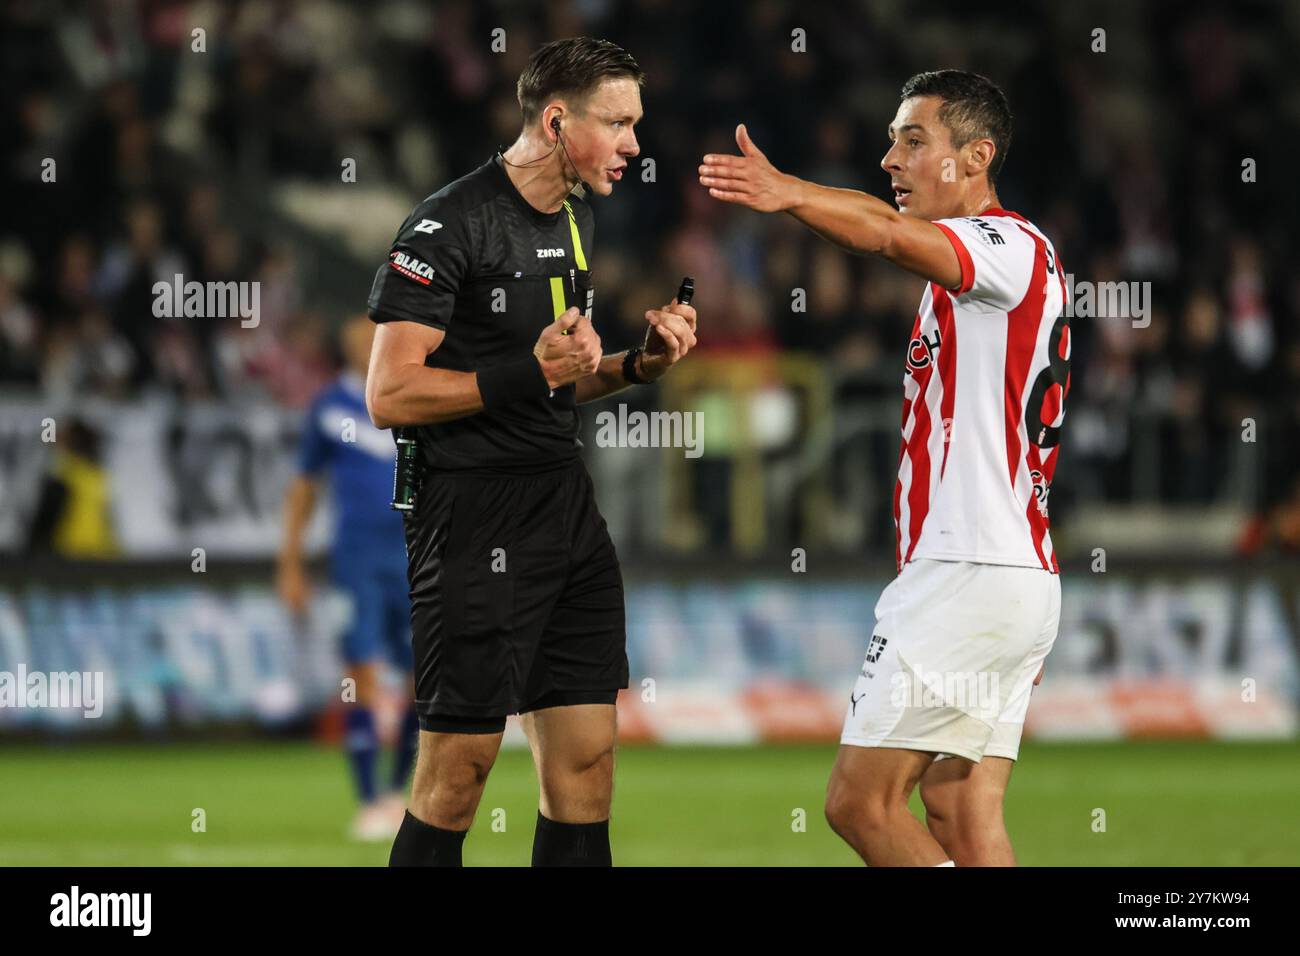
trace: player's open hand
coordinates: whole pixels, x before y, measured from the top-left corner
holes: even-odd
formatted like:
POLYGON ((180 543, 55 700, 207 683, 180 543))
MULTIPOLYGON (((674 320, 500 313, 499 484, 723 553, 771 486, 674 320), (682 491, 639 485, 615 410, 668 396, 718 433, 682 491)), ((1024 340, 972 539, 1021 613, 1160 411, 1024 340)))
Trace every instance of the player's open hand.
POLYGON ((649 326, 639 363, 638 374, 648 380, 654 380, 666 373, 668 369, 682 359, 696 344, 697 313, 692 306, 679 304, 675 297, 670 304, 659 310, 650 310, 644 313, 649 326))
POLYGON ((552 389, 572 383, 595 372, 601 359, 601 342, 588 317, 581 315, 576 307, 572 307, 563 313, 541 333, 534 348, 534 355, 538 360, 549 385, 552 389))
POLYGON ((796 205, 799 180, 776 169, 750 139, 745 127, 742 123, 736 129, 736 141, 742 155, 707 154, 699 168, 699 180, 714 198, 764 212, 782 211, 796 205))

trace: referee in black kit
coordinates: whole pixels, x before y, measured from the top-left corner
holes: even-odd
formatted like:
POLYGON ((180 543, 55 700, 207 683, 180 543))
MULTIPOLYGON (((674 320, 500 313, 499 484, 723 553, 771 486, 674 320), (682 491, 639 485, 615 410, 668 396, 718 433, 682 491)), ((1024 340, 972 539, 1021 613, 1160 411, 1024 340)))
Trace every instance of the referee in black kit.
POLYGON ((514 145, 421 202, 404 222, 369 294, 369 314, 377 325, 366 390, 368 410, 377 427, 411 426, 420 453, 415 507, 405 515, 420 741, 411 802, 392 849, 389 865, 460 865, 463 843, 500 745, 507 715, 520 712, 537 768, 541 796, 531 859, 534 865, 611 865, 608 827, 613 777, 617 691, 628 685, 623 586, 618 560, 579 453, 577 405, 662 376, 695 345, 696 314, 678 301, 647 313, 645 346, 604 357, 589 315, 593 292, 589 263, 594 225, 591 210, 572 192, 577 185, 607 197, 639 149, 634 131, 644 75, 631 55, 607 41, 575 37, 546 44, 534 53, 517 83, 523 128, 514 145))

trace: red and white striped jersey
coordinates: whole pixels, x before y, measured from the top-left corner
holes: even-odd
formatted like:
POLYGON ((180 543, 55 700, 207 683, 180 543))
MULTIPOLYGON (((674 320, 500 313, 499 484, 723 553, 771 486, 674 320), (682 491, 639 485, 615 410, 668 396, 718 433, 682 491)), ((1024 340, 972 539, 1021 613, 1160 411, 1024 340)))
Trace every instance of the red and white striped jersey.
POLYGON ((908 348, 905 371, 900 460, 894 500, 898 568, 918 558, 1058 569, 1049 534, 1047 499, 1056 464, 1070 372, 1070 344, 1063 270, 1051 243, 1036 226, 1015 213, 993 207, 978 216, 935 221, 952 243, 961 264, 961 285, 951 292, 932 282, 923 294, 908 348))

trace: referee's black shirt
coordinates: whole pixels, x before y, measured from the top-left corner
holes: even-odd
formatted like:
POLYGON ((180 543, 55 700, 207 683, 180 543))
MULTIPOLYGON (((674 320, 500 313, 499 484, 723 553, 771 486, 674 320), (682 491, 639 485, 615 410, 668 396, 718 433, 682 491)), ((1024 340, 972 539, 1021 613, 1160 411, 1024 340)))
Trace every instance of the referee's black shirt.
MULTIPOLYGON (((499 153, 482 166, 422 201, 401 226, 385 263, 377 271, 367 305, 373 321, 414 321, 445 331, 444 342, 425 360, 428 367, 474 372, 530 356, 539 334, 561 312, 575 304, 589 313, 593 288, 586 258, 591 254, 595 221, 587 204, 573 195, 557 214, 540 213, 519 194, 504 170, 499 153)), ((419 426, 417 437, 426 467, 441 471, 480 471, 506 474, 560 463, 579 454, 578 421, 573 384, 544 397, 514 402, 452 421, 419 426)))

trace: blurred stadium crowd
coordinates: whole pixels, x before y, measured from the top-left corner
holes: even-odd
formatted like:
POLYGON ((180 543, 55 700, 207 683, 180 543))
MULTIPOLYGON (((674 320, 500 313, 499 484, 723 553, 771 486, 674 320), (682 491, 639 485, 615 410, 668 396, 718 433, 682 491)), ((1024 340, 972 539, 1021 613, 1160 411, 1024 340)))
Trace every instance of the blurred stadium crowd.
MULTIPOLYGON (((300 409, 336 368, 335 325, 363 308, 371 276, 399 222, 418 199, 483 162, 519 128, 513 85, 531 49, 553 37, 589 33, 622 43, 647 71, 641 157, 655 161, 597 206, 597 315, 609 350, 632 344, 644 309, 660 303, 684 273, 696 276, 702 354, 750 362, 796 353, 813 354, 840 416, 878 404, 896 424, 904 349, 921 284, 882 263, 847 258, 787 219, 749 215, 712 202, 695 183, 700 155, 729 148, 740 120, 778 167, 824 183, 885 194, 889 179, 878 167, 902 81, 923 68, 960 67, 987 73, 1004 86, 1016 117, 1015 137, 999 188, 1004 205, 1036 221, 1053 239, 1075 280, 1151 282, 1149 327, 1121 318, 1075 318, 1065 451, 1052 501, 1057 524, 1082 505, 1227 506, 1242 513, 1233 546, 1244 551, 1300 550, 1300 281, 1292 223, 1300 198, 1281 144, 1300 141, 1300 75, 1293 69, 1300 21, 1295 5, 1237 4, 1231 14, 1174 3, 1017 6, 994 27, 963 28, 965 4, 890 1, 826 4, 580 0, 542 4, 447 2, 97 2, 71 17, 62 5, 14 0, 2 12, 4 171, 0 203, 0 389, 42 394, 65 408, 107 399, 270 401, 300 409), (178 274, 197 281, 260 281, 260 322, 155 318, 152 285, 178 274), (1243 420, 1256 420, 1256 443, 1244 457, 1243 420), (344 159, 356 159, 356 183, 340 180, 344 159), (791 309, 793 289, 806 289, 807 312, 791 309), (791 50, 794 29, 806 31, 806 53, 791 50), (42 181, 45 158, 56 159, 56 182, 42 181), (194 28, 203 28, 204 52, 193 52, 194 28), (495 29, 504 29, 505 51, 492 50, 495 29), (1243 181, 1243 160, 1253 159, 1254 181, 1243 181)), ((860 459, 833 443, 828 458, 867 462, 887 490, 897 461, 897 424, 860 459)), ((886 494, 876 494, 879 515, 862 545, 882 549, 890 539, 886 494)))

